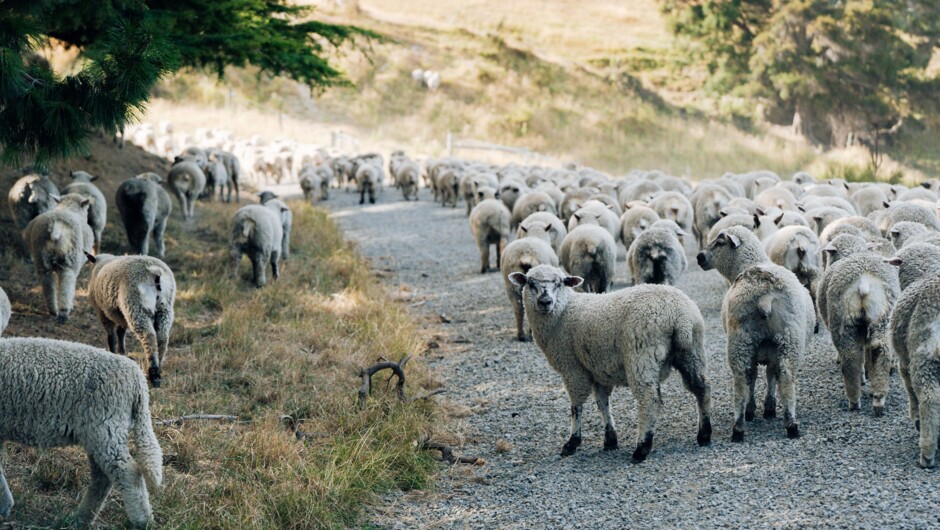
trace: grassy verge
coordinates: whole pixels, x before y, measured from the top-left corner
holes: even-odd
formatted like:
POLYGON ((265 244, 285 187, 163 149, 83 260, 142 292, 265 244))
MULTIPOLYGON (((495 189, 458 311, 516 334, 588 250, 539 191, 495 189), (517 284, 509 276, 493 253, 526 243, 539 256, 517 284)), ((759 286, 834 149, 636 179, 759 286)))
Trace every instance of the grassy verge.
MULTIPOLYGON (((239 281, 231 278, 227 225, 236 205, 199 205, 196 222, 185 226, 174 214, 168 233, 168 262, 175 272, 178 286, 175 323, 162 388, 150 391, 155 420, 195 413, 235 414, 242 420, 236 423, 194 422, 156 428, 167 462, 164 492, 152 496, 159 528, 337 528, 360 523, 365 504, 376 494, 395 488, 412 489, 426 486, 435 461, 415 449, 414 442, 429 430, 437 410, 431 402, 399 403, 393 390, 379 383, 365 410, 360 411, 356 399, 359 369, 381 356, 394 360, 424 350, 424 341, 406 311, 390 299, 324 211, 294 202, 293 252, 281 279, 259 290, 249 286, 250 265, 244 260, 239 281), (299 429, 310 435, 300 440, 279 422, 282 414, 301 419, 299 429)), ((80 448, 39 450, 8 443, 4 466, 17 502, 12 519, 21 524, 56 527, 66 523, 88 478, 87 465, 80 448)), ((47 328, 47 333, 29 333, 32 317, 40 328, 48 319, 29 297, 39 293, 30 268, 23 259, 5 252, 3 284, 13 295, 19 334, 40 334, 102 345, 105 335, 96 327, 84 291, 80 290, 69 327, 47 328)), ((435 387, 419 355, 407 365, 409 395, 435 387)), ((126 525, 122 502, 113 492, 100 519, 105 527, 126 525)), ((123 252, 123 231, 113 218, 102 247, 123 252)), ((141 350, 134 340, 128 345, 138 357, 141 350)), ((86 284, 87 267, 79 284, 86 284)))

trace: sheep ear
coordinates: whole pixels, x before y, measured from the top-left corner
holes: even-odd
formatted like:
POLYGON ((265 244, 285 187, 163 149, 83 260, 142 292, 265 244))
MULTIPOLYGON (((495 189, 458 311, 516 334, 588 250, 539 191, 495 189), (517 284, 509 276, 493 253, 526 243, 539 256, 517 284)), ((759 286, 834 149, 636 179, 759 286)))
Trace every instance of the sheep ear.
POLYGON ((580 221, 582 216, 576 213, 572 215, 576 220, 580 221))
POLYGON ((99 176, 97 175, 91 175, 89 180, 93 181, 98 180, 99 176))
POLYGON ((758 207, 754 209, 756 210, 755 211, 756 215, 762 216, 766 215, 764 208, 758 207))
POLYGON ((884 200, 882 204, 884 208, 889 208, 890 206, 890 202, 884 200))
POLYGON ((779 225, 781 221, 782 221, 784 217, 784 213, 782 213, 774 219, 774 223, 777 225, 779 225))
POLYGON ((806 210, 805 207, 801 204, 797 204, 797 208, 800 212, 804 212, 805 214, 806 210))
POLYGON ((822 251, 830 253, 834 253, 838 251, 836 247, 834 247, 831 243, 821 249, 822 251))
POLYGON ((579 286, 584 282, 583 278, 576 276, 568 276, 563 279, 563 284, 568 287, 574 288, 579 286))
POLYGON ((523 232, 527 233, 528 232, 528 228, 524 226, 520 226, 520 230, 523 232))
POLYGON ((740 246, 741 242, 739 237, 733 234, 726 234, 726 236, 732 248, 736 248, 740 246))
POLYGON ((69 172, 69 176, 74 178, 74 170, 70 170, 69 172))
POLYGON ((518 272, 514 272, 507 276, 510 282, 517 286, 522 287, 527 284, 527 277, 525 274, 518 272))
POLYGON ((60 203, 61 201, 61 197, 57 195, 51 195, 51 197, 56 203, 60 203))
POLYGON ((92 263, 92 264, 96 263, 97 259, 94 255, 88 252, 84 252, 88 262, 92 263))
POLYGON ((683 237, 688 235, 688 233, 680 229, 675 233, 680 237, 683 237))
POLYGON ((894 266, 900 266, 903 264, 903 260, 899 257, 895 256, 890 258, 885 258, 883 259, 884 263, 894 266))
POLYGON ((90 205, 91 201, 90 199, 86 198, 80 202, 80 206, 84 207, 90 205))
POLYGON ((755 227, 759 227, 761 223, 760 219, 760 215, 757 213, 756 212, 753 216, 755 227))
POLYGON ((930 182, 925 181, 920 184, 923 188, 930 189, 930 182))
POLYGON ((500 192, 497 191, 495 194, 495 198, 498 199, 500 198, 500 192))

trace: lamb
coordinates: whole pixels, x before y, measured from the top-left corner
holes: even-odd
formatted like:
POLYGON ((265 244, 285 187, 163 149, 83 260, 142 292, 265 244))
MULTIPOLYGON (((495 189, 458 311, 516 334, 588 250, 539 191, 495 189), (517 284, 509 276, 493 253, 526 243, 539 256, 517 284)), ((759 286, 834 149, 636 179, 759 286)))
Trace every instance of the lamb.
POLYGON ((629 249, 635 239, 644 231, 654 224, 659 218, 658 214, 652 209, 645 206, 637 206, 627 209, 620 218, 620 238, 626 248, 629 249))
POLYGON ((116 193, 115 201, 133 253, 145 255, 149 254, 149 243, 152 236, 156 247, 157 255, 162 258, 165 253, 164 233, 168 219, 172 211, 172 203, 169 195, 160 184, 163 178, 154 173, 142 173, 131 179, 122 182, 116 193))
POLYGON ((900 291, 897 271, 884 262, 880 256, 868 251, 861 251, 840 259, 826 270, 819 283, 816 296, 819 315, 830 331, 833 343, 837 351, 850 411, 859 410, 863 370, 869 376, 873 397, 872 405, 874 416, 883 415, 889 383, 889 372, 895 361, 887 340, 888 320, 900 291))
POLYGON ((526 334, 524 328, 525 318, 523 309, 522 288, 513 283, 510 279, 510 275, 514 273, 527 273, 533 268, 540 265, 549 265, 557 267, 559 263, 555 252, 550 245, 550 225, 540 222, 526 221, 520 228, 526 227, 526 236, 510 243, 506 247, 499 263, 500 271, 504 281, 504 288, 513 310, 516 323, 517 339, 524 342, 531 338, 531 333, 526 334))
POLYGON ((161 387, 161 371, 166 355, 170 331, 173 323, 176 288, 175 278, 170 268, 161 260, 147 256, 115 256, 106 253, 96 256, 88 255, 89 262, 94 264, 88 286, 88 296, 107 334, 109 352, 126 355, 125 340, 126 331, 130 329, 141 345, 149 362, 148 378, 153 387, 161 387))
POLYGON ((196 162, 183 160, 173 165, 170 170, 167 178, 169 186, 174 192, 179 202, 185 221, 193 218, 196 200, 202 193, 206 184, 206 175, 196 162))
POLYGON ((579 282, 579 286, 583 283, 582 289, 587 292, 598 293, 603 293, 609 290, 615 274, 615 266, 617 251, 616 243, 608 231, 597 225, 586 224, 578 226, 565 237, 560 250, 560 262, 565 270, 582 278, 584 282, 579 282))
MULTIPOLYGON (((11 441, 37 447, 83 446, 88 455, 92 480, 74 516, 75 526, 87 527, 93 524, 113 484, 121 492, 130 524, 143 529, 153 520, 146 483, 155 490, 160 488, 163 476, 161 448, 152 428, 147 384, 137 362, 84 344, 43 338, 7 338, 0 341, 0 443, 11 441), (137 456, 131 456, 127 443, 133 434, 137 456)), ((14 503, 10 489, 0 467, 0 516, 8 518, 14 503)))
POLYGON ((510 222, 511 214, 502 202, 494 198, 484 200, 475 206, 471 212, 470 219, 470 228, 481 254, 481 273, 489 272, 489 245, 496 245, 496 268, 500 267, 502 253, 508 243, 510 235, 510 222))
POLYGON ((764 241, 764 249, 770 261, 791 271, 810 294, 815 306, 815 300, 816 284, 821 271, 819 260, 820 242, 815 233, 807 227, 797 226, 789 226, 781 229, 764 241))
POLYGON ((85 261, 85 252, 91 252, 94 238, 92 231, 87 222, 87 212, 90 202, 88 198, 78 194, 65 194, 55 209, 40 215, 31 221, 23 233, 34 263, 37 275, 40 279, 47 308, 50 314, 57 317, 59 323, 67 322, 74 300, 76 279, 85 261))
POLYGON ((369 203, 374 205, 376 189, 380 184, 381 175, 382 173, 381 166, 376 166, 369 163, 363 163, 357 169, 355 175, 360 195, 360 199, 359 204, 364 204, 367 192, 369 197, 369 203))
POLYGON ((59 196, 59 192, 54 183, 47 176, 34 174, 25 176, 16 181, 8 193, 8 203, 13 220, 19 230, 23 231, 33 219, 42 214, 52 210, 57 206, 55 198, 59 196))
POLYGON ((85 196, 91 200, 88 211, 87 223, 92 229, 94 240, 93 247, 94 253, 98 254, 102 235, 105 226, 107 217, 107 206, 105 198, 101 191, 91 182, 99 178, 83 171, 71 171, 70 175, 74 181, 63 189, 65 194, 76 193, 85 196))
POLYGON ((232 221, 231 252, 233 267, 233 278, 238 278, 238 269, 242 254, 247 254, 252 264, 252 272, 253 282, 258 288, 263 287, 266 282, 265 269, 266 265, 270 263, 273 276, 275 280, 279 277, 279 262, 283 241, 283 232, 281 219, 273 209, 263 205, 248 205, 239 209, 235 214, 232 221))
POLYGON ((687 234, 673 220, 663 220, 655 222, 647 231, 640 234, 632 243, 627 252, 627 257, 633 280, 634 285, 647 284, 655 284, 676 285, 680 276, 687 269, 687 260, 683 245, 679 238, 687 234))
MULTIPOLYGON (((617 436, 608 401, 614 386, 630 386, 638 405, 637 438, 632 460, 635 464, 644 461, 651 451, 657 418, 662 404, 660 386, 674 367, 681 375, 685 386, 696 398, 698 409, 697 443, 701 446, 709 445, 711 438, 711 400, 703 338, 704 322, 698 307, 682 292, 672 286, 644 285, 602 295, 583 294, 572 291, 585 280, 549 265, 538 265, 525 274, 518 271, 510 275, 510 280, 523 289, 523 302, 533 337, 549 363, 562 377, 570 399, 571 422, 570 435, 561 452, 562 457, 572 455, 581 443, 582 412, 584 403, 593 391, 605 424, 604 448, 609 450, 617 447, 617 436)), ((576 230, 594 229, 601 233, 605 231, 589 225, 576 230)))
POLYGON ((732 431, 732 442, 744 441, 744 422, 753 419, 755 410, 754 385, 758 364, 767 364, 767 393, 764 403, 764 418, 776 417, 776 385, 782 395, 785 427, 788 438, 799 437, 799 429, 796 417, 796 370, 798 362, 808 349, 816 323, 815 313, 810 295, 791 271, 770 262, 759 239, 745 227, 735 226, 720 232, 696 258, 703 270, 717 269, 732 285, 724 296, 721 313, 723 326, 728 336, 728 358, 734 381, 734 423, 732 431))
POLYGON ((12 314, 11 304, 9 298, 3 289, 0 287, 0 337, 8 325, 12 314))
POLYGON ((543 223, 548 226, 547 230, 550 244, 556 255, 560 252, 561 245, 568 232, 563 223, 558 217, 551 213, 547 212, 535 212, 524 219, 517 230, 516 237, 521 238, 526 237, 526 233, 531 223, 543 223))
POLYGON ((511 218, 511 226, 515 228, 530 215, 537 212, 548 212, 553 214, 557 213, 555 202, 549 195, 541 191, 532 191, 520 197, 516 202, 513 208, 511 218))

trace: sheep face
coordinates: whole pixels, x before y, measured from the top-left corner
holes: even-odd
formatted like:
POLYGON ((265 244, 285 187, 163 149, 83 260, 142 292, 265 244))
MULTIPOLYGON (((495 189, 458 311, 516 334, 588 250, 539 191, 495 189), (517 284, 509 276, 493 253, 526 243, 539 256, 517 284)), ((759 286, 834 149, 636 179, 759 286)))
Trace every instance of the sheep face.
POLYGON ((708 271, 716 268, 720 262, 731 259, 730 255, 741 245, 741 241, 739 237, 726 230, 719 233, 709 245, 697 255, 697 262, 702 269, 708 271))
POLYGON ((518 272, 510 274, 509 279, 514 285, 527 288, 523 290, 523 295, 533 300, 537 312, 546 315, 552 314, 558 307, 563 306, 567 299, 569 293, 568 288, 573 288, 582 284, 584 280, 580 277, 565 275, 561 269, 546 265, 541 265, 529 271, 529 275, 518 272))

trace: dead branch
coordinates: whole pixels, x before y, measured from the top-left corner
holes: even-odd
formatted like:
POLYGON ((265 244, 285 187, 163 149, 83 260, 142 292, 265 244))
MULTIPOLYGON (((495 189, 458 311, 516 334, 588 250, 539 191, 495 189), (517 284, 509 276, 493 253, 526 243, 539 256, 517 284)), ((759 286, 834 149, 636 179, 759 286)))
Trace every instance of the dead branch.
POLYGON ((397 378, 396 388, 400 401, 404 403, 410 403, 421 400, 425 400, 433 396, 444 392, 443 388, 435 390, 414 398, 408 398, 405 392, 404 386, 406 381, 404 370, 405 365, 413 356, 409 354, 399 362, 385 360, 384 357, 380 357, 381 361, 360 371, 360 375, 362 382, 358 395, 360 408, 365 408, 366 399, 371 394, 372 388, 372 376, 378 372, 384 370, 391 370, 392 373, 386 381, 387 385, 393 378, 397 378))
POLYGON ((463 463, 483 466, 486 460, 476 457, 455 455, 453 449, 449 446, 445 444, 437 442, 433 442, 426 438, 419 443, 419 448, 425 450, 435 450, 440 452, 442 456, 442 460, 450 464, 463 463))
POLYGON ((321 438, 328 437, 329 433, 317 432, 307 432, 299 430, 299 422, 293 417, 289 415, 280 416, 280 420, 286 429, 292 432, 298 440, 321 438))
POLYGON ((441 394, 445 392, 445 388, 439 388, 419 396, 411 398, 408 402, 414 402, 422 400, 426 400, 433 396, 441 394))
POLYGON ((197 420, 206 420, 229 421, 237 421, 239 417, 232 415, 202 414, 193 414, 165 420, 154 421, 154 425, 181 425, 184 421, 197 420))

